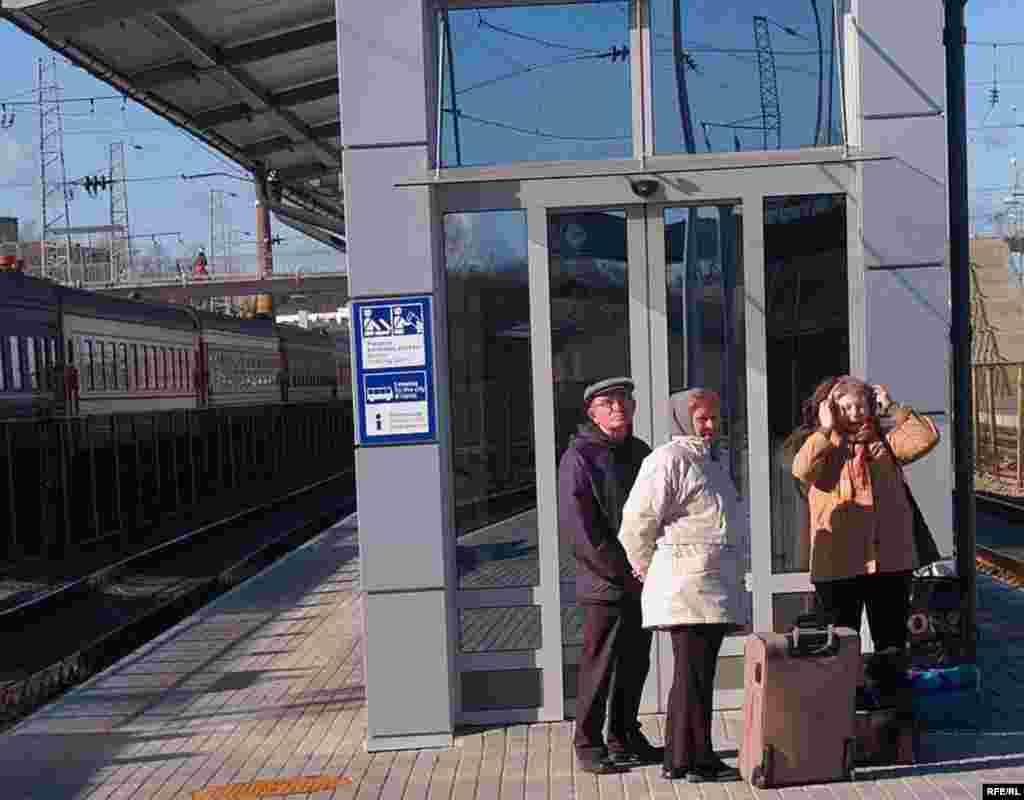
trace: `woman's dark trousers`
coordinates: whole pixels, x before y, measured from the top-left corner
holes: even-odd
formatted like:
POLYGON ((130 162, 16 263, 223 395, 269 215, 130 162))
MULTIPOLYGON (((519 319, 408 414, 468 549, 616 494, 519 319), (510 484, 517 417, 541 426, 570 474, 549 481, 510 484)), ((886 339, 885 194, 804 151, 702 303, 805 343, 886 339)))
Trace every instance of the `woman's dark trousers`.
POLYGON ((626 599, 616 604, 580 604, 584 617, 583 633, 584 643, 579 663, 574 746, 580 761, 600 761, 610 751, 626 751, 638 724, 637 719, 644 684, 649 670, 652 632, 642 628, 639 597, 626 599), (609 723, 607 745, 603 733, 606 717, 609 723))
POLYGON ((695 624, 670 628, 674 660, 673 680, 668 702, 665 735, 665 768, 679 770, 706 766, 718 762, 712 746, 711 729, 715 669, 719 651, 729 626, 716 624, 695 624))
POLYGON ((907 623, 910 601, 911 573, 907 572, 894 572, 859 576, 851 578, 817 582, 813 585, 822 610, 833 623, 860 631, 863 610, 866 604, 870 632, 876 652, 889 648, 904 649, 907 639, 907 623))

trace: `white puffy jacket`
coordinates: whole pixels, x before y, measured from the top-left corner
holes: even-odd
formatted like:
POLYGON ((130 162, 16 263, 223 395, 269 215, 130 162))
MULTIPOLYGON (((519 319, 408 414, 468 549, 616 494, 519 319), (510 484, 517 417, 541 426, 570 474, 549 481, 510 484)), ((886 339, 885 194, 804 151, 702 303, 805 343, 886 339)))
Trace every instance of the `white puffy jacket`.
POLYGON ((642 596, 643 626, 649 628, 700 623, 742 623, 742 578, 749 538, 746 516, 728 470, 729 458, 721 453, 712 461, 709 447, 699 437, 679 436, 656 449, 645 459, 625 505, 619 539, 634 570, 647 570, 642 596))

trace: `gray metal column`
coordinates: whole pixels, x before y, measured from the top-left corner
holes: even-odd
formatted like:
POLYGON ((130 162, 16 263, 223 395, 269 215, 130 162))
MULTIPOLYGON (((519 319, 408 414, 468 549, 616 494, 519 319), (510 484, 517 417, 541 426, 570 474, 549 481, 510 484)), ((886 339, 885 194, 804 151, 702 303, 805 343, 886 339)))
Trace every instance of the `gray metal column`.
POLYGON ((449 570, 448 470, 446 382, 448 367, 442 287, 443 263, 429 188, 395 189, 395 182, 428 169, 433 135, 429 109, 431 49, 429 16, 421 0, 383 0, 368 4, 359 0, 336 0, 347 252, 351 298, 358 299, 434 294, 434 382, 438 389, 438 443, 360 448, 356 458, 361 570, 364 595, 364 661, 368 708, 368 751, 451 745, 453 732, 452 677, 453 608, 449 570))

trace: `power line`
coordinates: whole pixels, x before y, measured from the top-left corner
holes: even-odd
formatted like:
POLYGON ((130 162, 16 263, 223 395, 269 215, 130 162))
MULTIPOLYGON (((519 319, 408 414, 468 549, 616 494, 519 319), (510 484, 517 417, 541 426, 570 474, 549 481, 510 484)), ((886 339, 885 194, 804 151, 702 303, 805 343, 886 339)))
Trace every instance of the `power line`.
POLYGON ((486 20, 480 12, 478 12, 478 27, 485 27, 500 33, 547 47, 567 50, 579 52, 596 52, 596 48, 585 48, 551 41, 542 39, 493 24, 486 20))
MULTIPOLYGON (((486 125, 541 138, 565 141, 628 141, 632 136, 593 137, 579 136, 569 136, 540 131, 539 129, 527 129, 497 121, 485 119, 468 114, 460 109, 458 117, 464 119, 486 125)), ((451 109, 443 109, 448 113, 452 113, 451 109)))
POLYGON ((540 70, 576 63, 588 60, 611 58, 613 63, 621 58, 625 62, 629 54, 628 45, 621 48, 615 47, 608 51, 569 57, 550 62, 528 65, 523 65, 520 69, 472 84, 457 91, 456 95, 462 95, 474 90, 540 70))

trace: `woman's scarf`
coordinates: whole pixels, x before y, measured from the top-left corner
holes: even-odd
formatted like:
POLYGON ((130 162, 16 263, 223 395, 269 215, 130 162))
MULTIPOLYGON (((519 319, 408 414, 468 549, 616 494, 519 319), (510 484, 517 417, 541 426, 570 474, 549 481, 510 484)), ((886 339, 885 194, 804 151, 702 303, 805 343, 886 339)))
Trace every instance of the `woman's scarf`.
MULTIPOLYGON (((671 395, 669 399, 670 413, 670 428, 673 436, 697 437, 693 424, 693 420, 690 408, 690 401, 698 395, 707 393, 711 390, 696 387, 671 395)), ((717 441, 713 440, 709 449, 709 453, 712 460, 717 460, 717 441)))

